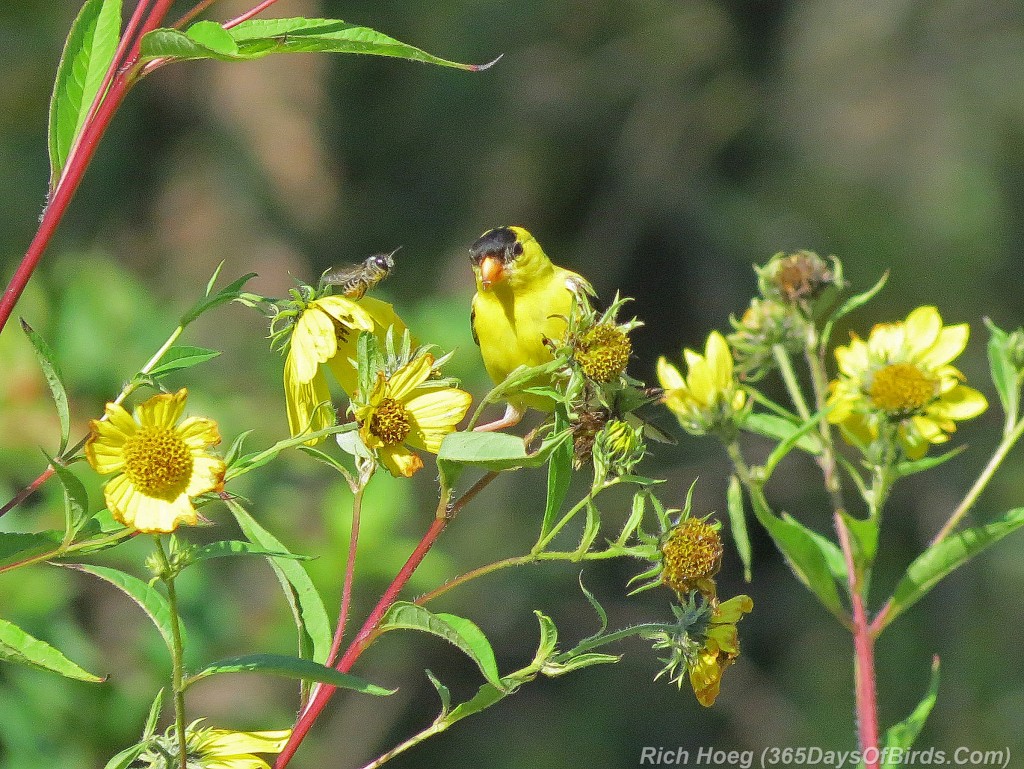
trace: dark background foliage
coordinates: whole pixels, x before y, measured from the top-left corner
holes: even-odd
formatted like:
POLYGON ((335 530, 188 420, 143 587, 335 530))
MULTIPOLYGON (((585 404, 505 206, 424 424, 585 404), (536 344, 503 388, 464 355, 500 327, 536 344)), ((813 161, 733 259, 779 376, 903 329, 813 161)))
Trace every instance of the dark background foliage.
MULTIPOLYGON (((657 356, 696 346, 743 309, 756 286, 750 266, 781 250, 805 248, 842 257, 851 285, 862 290, 891 268, 890 283, 874 304, 846 321, 859 332, 933 302, 948 322, 970 322, 974 333, 961 369, 995 402, 985 371, 983 315, 1010 329, 1021 323, 1024 155, 1024 9, 1013 0, 823 2, 706 0, 388 3, 281 0, 278 12, 358 21, 443 56, 465 61, 502 60, 488 72, 471 74, 376 58, 292 56, 233 66, 209 63, 164 68, 135 89, 119 114, 18 311, 57 348, 72 396, 78 433, 165 337, 221 259, 228 277, 258 271, 253 289, 274 296, 336 264, 402 245, 396 272, 382 290, 422 338, 458 350, 453 370, 478 397, 488 386, 467 326, 472 283, 466 248, 487 227, 516 223, 531 229, 557 262, 588 275, 603 296, 622 290, 646 326, 635 334, 634 375, 650 381, 657 356)), ((854 746, 850 639, 795 581, 756 527, 754 582, 747 587, 732 551, 723 567, 721 593, 749 592, 756 610, 742 622, 743 653, 711 711, 659 680, 655 655, 639 641, 624 646, 624 662, 529 686, 510 700, 393 762, 393 766, 637 767, 643 746, 741 748, 799 745, 845 750, 854 746)), ((4 767, 98 766, 138 734, 146 706, 168 672, 156 634, 122 597, 83 576, 42 565, 0 578, 1 612, 111 679, 104 685, 76 684, 11 666, 0 667, 0 761, 4 767)), ((903 718, 925 690, 931 654, 943 657, 942 693, 918 747, 1024 748, 1019 729, 1024 700, 1022 589, 1021 540, 1012 538, 945 582, 882 637, 878 662, 883 727, 903 718)), ((0 5, 0 200, 0 246, 6 279, 30 240, 46 193, 46 109, 54 68, 77 4, 20 0, 0 5)), ((421 670, 428 667, 465 697, 480 683, 456 654, 425 637, 387 639, 360 663, 358 673, 402 690, 386 700, 339 695, 298 761, 303 766, 358 766, 431 720, 437 701, 421 670)), ((217 417, 227 437, 255 427, 254 442, 271 443, 286 432, 278 357, 267 350, 261 318, 235 306, 199 322, 190 341, 226 351, 188 379, 191 411, 217 417)), ((235 653, 292 650, 286 609, 267 568, 255 559, 194 569, 182 585, 194 664, 235 653)), ((536 607, 553 616, 568 644, 596 626, 572 568, 547 566, 483 579, 445 600, 443 610, 467 613, 492 636, 504 669, 520 666, 533 650, 536 607)), ((302 455, 290 455, 244 488, 256 515, 295 550, 320 557, 311 567, 331 606, 339 582, 349 500, 342 485, 302 455)), ((899 488, 886 515, 875 583, 878 599, 941 524, 996 444, 1000 421, 995 409, 956 434, 967 454, 899 488)), ((452 573, 528 548, 542 501, 538 470, 500 479, 448 532, 411 589, 424 591, 452 573)), ((57 431, 41 375, 14 325, 0 337, 0 488, 5 498, 39 474, 57 431)), ((426 471, 411 483, 376 481, 363 538, 356 612, 364 612, 430 520, 432 483, 426 471)), ((195 687, 190 711, 218 726, 265 729, 289 724, 296 703, 292 687, 266 680, 226 678, 195 687)), ((657 447, 648 472, 668 478, 664 497, 678 505, 695 476, 697 513, 723 511, 728 465, 712 440, 683 437, 678 447, 657 447)), ((583 578, 619 624, 668 614, 666 593, 624 598, 630 565, 586 567, 583 578)), ((830 524, 814 466, 793 460, 770 490, 777 506, 824 532, 830 524)), ((979 504, 973 520, 985 520, 1021 502, 1022 463, 1015 453, 979 504)), ((49 489, 1 523, 13 531, 58 524, 58 491, 49 489)), ((226 513, 217 510, 215 529, 187 532, 197 542, 232 532, 226 513)), ((109 557, 134 569, 146 549, 131 547, 109 557)), ((217 19, 244 10, 244 3, 215 4, 217 19)))

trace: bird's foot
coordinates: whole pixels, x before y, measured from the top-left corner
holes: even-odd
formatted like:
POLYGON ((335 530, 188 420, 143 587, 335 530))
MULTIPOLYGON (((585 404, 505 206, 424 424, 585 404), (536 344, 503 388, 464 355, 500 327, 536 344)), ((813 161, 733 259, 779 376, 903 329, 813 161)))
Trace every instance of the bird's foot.
POLYGON ((484 432, 495 431, 499 431, 516 425, 521 421, 525 413, 525 408, 519 409, 508 403, 504 416, 499 420, 475 427, 474 431, 484 432))

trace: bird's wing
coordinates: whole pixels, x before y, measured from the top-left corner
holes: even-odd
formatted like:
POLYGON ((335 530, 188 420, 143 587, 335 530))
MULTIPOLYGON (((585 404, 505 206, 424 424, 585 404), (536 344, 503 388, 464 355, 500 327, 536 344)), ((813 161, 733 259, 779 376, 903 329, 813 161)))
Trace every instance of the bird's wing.
POLYGON ((475 298, 471 305, 471 310, 470 321, 472 336, 473 340, 479 348, 480 343, 476 327, 476 313, 475 298))

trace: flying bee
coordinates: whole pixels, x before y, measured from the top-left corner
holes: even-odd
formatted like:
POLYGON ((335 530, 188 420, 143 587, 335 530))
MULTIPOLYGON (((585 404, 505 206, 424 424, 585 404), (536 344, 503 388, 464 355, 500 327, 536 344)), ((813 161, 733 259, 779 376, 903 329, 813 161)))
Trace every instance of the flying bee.
POLYGON ((400 247, 389 253, 383 253, 372 255, 359 264, 349 265, 331 269, 324 273, 322 281, 326 284, 339 286, 339 290, 347 297, 354 300, 362 298, 365 294, 388 276, 394 267, 394 256, 400 247))

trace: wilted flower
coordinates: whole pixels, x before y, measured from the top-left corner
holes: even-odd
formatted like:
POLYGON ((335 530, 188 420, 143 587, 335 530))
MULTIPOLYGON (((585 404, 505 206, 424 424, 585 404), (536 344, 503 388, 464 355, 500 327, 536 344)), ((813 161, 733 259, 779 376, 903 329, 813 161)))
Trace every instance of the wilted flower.
POLYGON ((201 417, 190 417, 178 424, 186 405, 187 389, 181 389, 176 394, 157 394, 140 405, 130 414, 118 404, 107 403, 104 419, 90 422, 91 432, 85 447, 85 454, 91 466, 100 474, 119 473, 104 486, 105 502, 113 517, 126 526, 145 532, 171 532, 181 523, 193 525, 199 520, 191 498, 221 488, 226 467, 224 461, 206 451, 221 440, 216 421, 201 417))
POLYGON ((811 251, 802 250, 791 254, 779 253, 772 257, 767 264, 757 269, 761 294, 768 300, 774 299, 789 303, 802 303, 816 299, 831 285, 842 284, 841 275, 837 275, 837 263, 834 259, 831 263, 811 251))
POLYGON ((717 527, 702 519, 687 517, 670 531, 661 548, 663 559, 661 580, 679 594, 684 594, 697 590, 709 598, 715 597, 715 584, 713 578, 720 569, 724 549, 717 527))
POLYGON ((737 625, 743 614, 751 612, 753 605, 752 599, 745 595, 740 595, 714 606, 706 630, 703 644, 699 651, 695 660, 690 663, 689 670, 690 681, 697 699, 700 704, 706 707, 713 705, 719 693, 721 680, 725 670, 733 663, 740 653, 737 625))
POLYGON ((949 363, 965 349, 969 334, 967 323, 944 327, 936 307, 926 306, 913 310, 903 322, 875 325, 866 342, 854 334, 850 345, 835 350, 841 376, 831 384, 829 421, 840 425, 847 436, 863 444, 871 444, 892 428, 908 457, 918 459, 926 453, 929 445, 946 442, 957 427, 954 422, 979 416, 987 407, 987 401, 981 393, 963 384, 964 375, 949 363))
POLYGON ((626 332, 613 322, 603 322, 594 325, 581 335, 573 344, 573 357, 587 377, 597 382, 606 383, 614 381, 624 374, 632 351, 632 344, 626 332))

